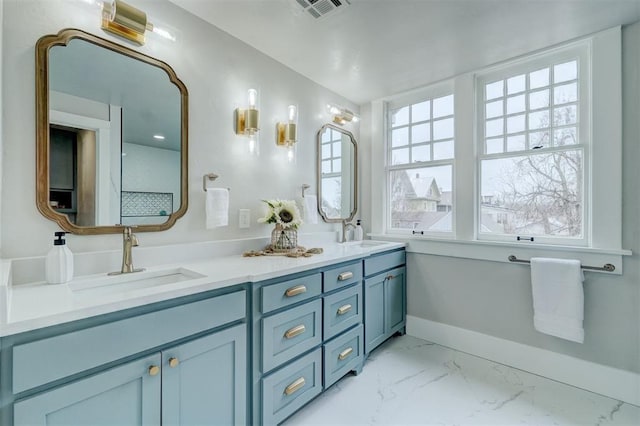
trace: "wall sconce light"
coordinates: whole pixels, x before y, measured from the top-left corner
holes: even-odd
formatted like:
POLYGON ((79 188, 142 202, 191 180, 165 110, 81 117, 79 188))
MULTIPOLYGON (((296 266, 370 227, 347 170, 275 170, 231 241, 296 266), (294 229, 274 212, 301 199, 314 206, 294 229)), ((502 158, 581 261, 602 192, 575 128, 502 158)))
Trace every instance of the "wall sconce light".
POLYGON ((333 104, 328 104, 327 108, 330 114, 333 115, 333 121, 339 125, 343 125, 349 122, 359 122, 359 117, 349 110, 343 107, 338 106, 333 104))
POLYGON ((259 155, 259 138, 258 140, 259 124, 258 93, 256 89, 248 89, 248 107, 245 109, 237 108, 235 111, 235 133, 238 135, 245 135, 249 137, 248 152, 253 155, 259 155))
POLYGON ((145 12, 130 5, 120 0, 114 0, 111 2, 102 2, 102 29, 117 35, 140 45, 144 45, 145 41, 145 32, 149 30, 165 38, 175 42, 175 37, 169 31, 155 26, 148 20, 145 12))
POLYGON ((288 105, 288 121, 285 123, 276 123, 276 129, 277 133, 276 144, 279 146, 283 146, 287 148, 287 158, 289 162, 293 162, 295 159, 295 148, 297 140, 297 132, 298 110, 296 105, 288 105))

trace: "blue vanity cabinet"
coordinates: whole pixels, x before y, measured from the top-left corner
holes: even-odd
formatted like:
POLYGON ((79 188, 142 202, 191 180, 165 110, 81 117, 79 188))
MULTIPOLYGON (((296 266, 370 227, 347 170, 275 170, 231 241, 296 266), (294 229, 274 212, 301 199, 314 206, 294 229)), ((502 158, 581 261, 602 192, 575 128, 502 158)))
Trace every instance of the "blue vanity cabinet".
POLYGON ((359 259, 255 284, 253 291, 252 321, 253 333, 253 399, 252 424, 276 425, 280 423, 350 371, 361 371, 363 358, 363 335, 362 331, 363 309, 362 276, 363 262, 359 259))
POLYGON ((247 297, 246 285, 220 291, 201 294, 71 323, 4 338, 2 348, 2 370, 0 374, 0 425, 101 424, 109 425, 132 424, 166 425, 183 424, 246 424, 248 409, 247 297))
POLYGON ((404 249, 371 257, 364 260, 365 275, 364 290, 365 294, 364 298, 365 350, 367 354, 397 332, 403 332, 406 324, 406 280, 405 255, 404 249))

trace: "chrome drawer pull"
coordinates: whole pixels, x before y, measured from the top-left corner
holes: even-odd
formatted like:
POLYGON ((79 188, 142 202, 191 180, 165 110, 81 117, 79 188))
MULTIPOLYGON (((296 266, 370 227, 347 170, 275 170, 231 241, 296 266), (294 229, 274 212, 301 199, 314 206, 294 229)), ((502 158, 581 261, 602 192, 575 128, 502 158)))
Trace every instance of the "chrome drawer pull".
POLYGON ((285 338, 290 339, 301 334, 305 332, 306 328, 305 329, 305 325, 301 324, 301 325, 296 326, 288 330, 284 333, 285 338))
POLYGON ((338 276, 338 280, 341 281, 347 280, 353 277, 353 272, 349 271, 348 272, 344 272, 339 274, 338 276))
POLYGON ((343 315, 350 311, 352 309, 352 305, 351 304, 347 304, 345 305, 344 305, 339 308, 338 307, 337 314, 339 315, 343 315))
POLYGON ((300 377, 288 386, 285 388, 284 392, 286 395, 290 395, 303 388, 306 382, 304 377, 300 377))
POLYGON ((306 292, 307 290, 306 286, 304 285, 298 285, 287 289, 284 294, 288 297, 292 297, 306 292))
POLYGON ((354 348, 350 347, 346 349, 339 354, 338 357, 339 360, 343 360, 350 356, 353 352, 353 349, 354 348))

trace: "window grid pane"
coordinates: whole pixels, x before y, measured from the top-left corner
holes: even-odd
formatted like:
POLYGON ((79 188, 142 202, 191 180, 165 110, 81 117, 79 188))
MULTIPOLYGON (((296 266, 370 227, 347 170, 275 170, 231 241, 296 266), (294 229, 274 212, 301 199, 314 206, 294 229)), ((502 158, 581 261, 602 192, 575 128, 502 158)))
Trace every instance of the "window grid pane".
POLYGON ((337 132, 332 129, 330 129, 322 135, 322 142, 321 146, 322 156, 322 174, 326 175, 340 172, 342 152, 341 151, 341 145, 342 137, 341 133, 337 132))
POLYGON ((453 146, 454 128, 454 118, 453 114, 454 100, 453 94, 417 102, 389 111, 388 117, 389 125, 389 165, 396 166, 405 164, 420 163, 449 159, 453 158, 453 149, 448 148, 449 141, 453 146))
POLYGON ((485 155, 561 146, 579 143, 577 128, 579 127, 579 93, 578 89, 579 73, 577 60, 570 60, 534 69, 526 73, 518 73, 501 80, 491 82, 484 85, 484 136, 483 151, 485 155), (523 133, 522 138, 508 140, 504 143, 504 135, 511 135, 523 133), (556 130, 562 127, 575 128, 575 132, 556 130), (501 150, 498 140, 503 141, 501 150))

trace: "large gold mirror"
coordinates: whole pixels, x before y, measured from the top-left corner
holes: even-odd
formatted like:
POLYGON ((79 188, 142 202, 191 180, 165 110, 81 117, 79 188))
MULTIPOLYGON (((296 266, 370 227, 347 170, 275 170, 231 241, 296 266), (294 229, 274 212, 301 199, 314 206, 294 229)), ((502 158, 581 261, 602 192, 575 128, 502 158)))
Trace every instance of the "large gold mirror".
POLYGON ((357 169, 358 165, 357 156, 357 143, 352 133, 331 124, 323 125, 317 135, 317 155, 318 161, 317 168, 318 190, 318 211, 325 222, 331 222, 352 221, 357 211, 357 196, 358 190, 357 169))
POLYGON ((121 232, 122 225, 137 226, 136 231, 160 231, 170 228, 187 210, 187 153, 188 96, 186 87, 166 63, 80 30, 66 29, 57 34, 42 37, 36 44, 36 63, 37 207, 44 216, 58 223, 62 229, 77 234, 101 234, 121 232))

